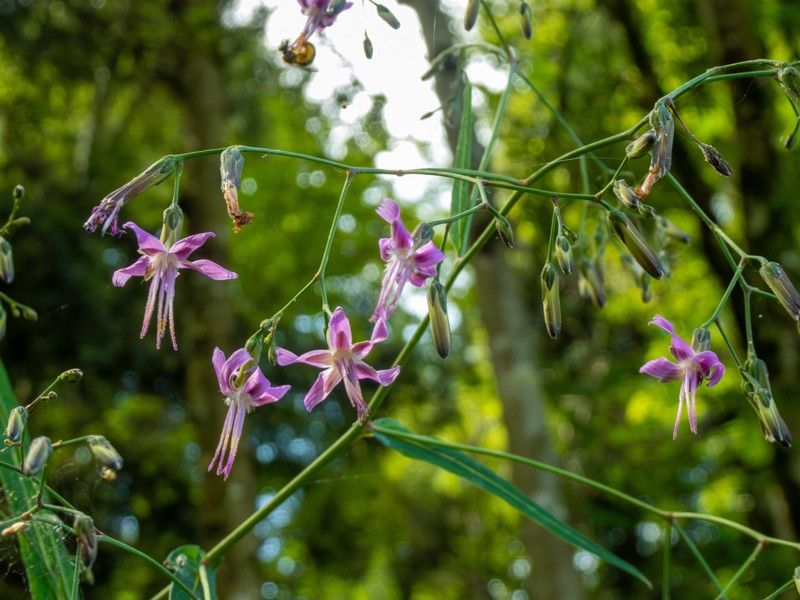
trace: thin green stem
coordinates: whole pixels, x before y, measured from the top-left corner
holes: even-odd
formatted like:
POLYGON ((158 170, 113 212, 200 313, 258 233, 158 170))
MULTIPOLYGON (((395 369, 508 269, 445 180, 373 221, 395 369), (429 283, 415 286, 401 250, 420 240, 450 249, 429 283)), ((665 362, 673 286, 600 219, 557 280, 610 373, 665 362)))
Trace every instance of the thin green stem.
POLYGON ((712 315, 707 320, 701 327, 708 327, 719 319, 724 308, 732 292, 739 282, 740 277, 747 263, 746 259, 741 259, 733 275, 730 282, 712 315))
POLYGON ((338 226, 344 202, 355 174, 349 171, 338 200, 325 247, 318 271, 319 279, 321 287, 321 293, 323 309, 326 314, 330 316, 331 312, 328 302, 325 278, 325 273, 338 226))
POLYGON ((717 591, 722 591, 722 586, 708 563, 704 558, 695 544, 681 525, 673 520, 672 524, 675 528, 682 540, 696 559, 712 583, 715 587, 717 591))
POLYGON ((766 542, 762 541, 759 541, 753 551, 742 565, 737 571, 729 582, 725 587, 718 595, 716 600, 721 600, 725 598, 728 593, 732 590, 744 574, 752 565, 766 546, 766 542))
POLYGON ((667 520, 664 524, 664 546, 663 555, 662 578, 662 600, 670 600, 671 578, 671 561, 672 539, 672 528, 673 526, 671 520, 667 520))

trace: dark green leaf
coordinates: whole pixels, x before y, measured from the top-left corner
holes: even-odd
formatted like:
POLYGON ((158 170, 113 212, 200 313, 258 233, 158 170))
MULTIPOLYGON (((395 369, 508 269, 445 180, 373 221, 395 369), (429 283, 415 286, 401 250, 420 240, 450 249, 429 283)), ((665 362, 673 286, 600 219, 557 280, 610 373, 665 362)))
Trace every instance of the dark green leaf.
MULTIPOLYGON (((471 85, 466 75, 462 75, 463 89, 459 104, 460 112, 459 134, 455 160, 455 168, 471 169, 472 137, 473 121, 471 107, 471 85)), ((460 213, 470 208, 470 183, 460 179, 453 179, 451 210, 451 216, 460 213)), ((450 228, 450 236, 458 254, 462 255, 465 251, 470 218, 455 221, 450 228)))
MULTIPOLYGON (((205 553, 198 545, 183 545, 170 552, 165 562, 165 566, 175 573, 176 577, 188 587, 196 596, 205 600, 217 600, 215 577, 217 568, 203 564, 205 553)), ((170 588, 169 600, 192 600, 184 591, 172 584, 170 588)))

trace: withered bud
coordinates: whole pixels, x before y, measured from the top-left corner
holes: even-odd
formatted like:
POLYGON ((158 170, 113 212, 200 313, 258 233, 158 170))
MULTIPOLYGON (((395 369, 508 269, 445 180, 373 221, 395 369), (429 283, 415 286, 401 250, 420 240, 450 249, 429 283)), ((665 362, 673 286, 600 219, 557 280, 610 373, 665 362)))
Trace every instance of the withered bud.
POLYGON ((704 143, 700 143, 699 146, 704 156, 705 161, 716 170, 715 171, 721 175, 727 177, 732 174, 732 170, 730 166, 722 156, 713 146, 704 143))
POLYGON ((786 310, 796 321, 800 321, 800 295, 780 265, 773 261, 763 264, 759 270, 761 277, 777 297, 786 310))
POLYGON ((643 270, 653 278, 660 279, 664 273, 662 264, 652 249, 630 219, 620 211, 614 210, 607 213, 607 225, 616 238, 621 242, 643 270))
POLYGON ((80 369, 74 368, 63 372, 59 375, 59 379, 67 383, 76 383, 80 381, 83 377, 83 373, 80 369))
POLYGON ((691 243, 691 236, 686 232, 672 223, 666 218, 662 216, 658 216, 656 219, 657 231, 671 239, 686 244, 691 243))
POLYGON ((40 472, 49 459, 52 453, 52 444, 50 438, 43 436, 36 438, 32 441, 27 454, 24 460, 22 468, 23 473, 30 475, 34 475, 40 472))
POLYGON ((800 72, 796 69, 790 66, 786 66, 777 70, 777 76, 779 84, 784 93, 794 101, 796 102, 800 102, 800 72))
POLYGON ((10 283, 13 282, 15 274, 13 261, 12 246, 3 236, 0 236, 0 280, 6 283, 10 283))
POLYGON ((532 39, 533 34, 532 23, 532 11, 530 5, 524 0, 522 0, 520 4, 519 12, 522 31, 525 38, 529 40, 532 39))
POLYGON ((495 223, 496 229, 501 240, 508 248, 514 248, 514 233, 511 225, 508 219, 501 215, 499 216, 495 216, 495 223))
POLYGON ((603 308, 606 302, 606 297, 604 291, 604 287, 602 270, 597 268, 596 263, 585 258, 582 258, 579 264, 578 279, 578 290, 581 297, 590 299, 598 308, 603 308))
POLYGON ((644 203, 640 203, 637 208, 640 215, 645 218, 651 219, 656 217, 657 215, 656 209, 652 206, 644 203))
POLYGON ((632 210, 636 210, 640 203, 639 198, 625 180, 621 179, 616 179, 613 184, 613 192, 620 202, 627 208, 632 210))
POLYGON ((711 346, 711 337, 710 332, 707 327, 699 327, 694 330, 692 335, 691 344, 692 349, 697 353, 709 350, 711 346))
POLYGON ((394 14, 385 6, 381 4, 376 5, 377 12, 380 18, 386 22, 389 26, 396 30, 400 28, 401 24, 394 14))
POLYGON ((449 356, 451 345, 451 333, 447 307, 447 289, 440 283, 438 279, 434 279, 429 286, 427 299, 432 338, 434 346, 437 352, 443 359, 449 356))
POLYGON ((541 278, 542 296, 544 319, 547 331, 549 335, 552 339, 557 339, 560 333, 561 325, 561 317, 559 287, 559 278, 558 271, 553 263, 548 261, 545 264, 541 274, 541 278))
POLYGON ((365 30, 364 34, 363 45, 364 54, 367 59, 372 59, 374 50, 373 45, 365 30))
POLYGON ((116 472, 122 469, 124 462, 122 457, 103 435, 90 435, 87 439, 87 443, 95 459, 96 464, 102 473, 104 469, 111 470, 116 472))
POLYGON ((575 268, 575 262, 572 248, 570 243, 566 236, 560 234, 556 237, 555 244, 555 251, 557 262, 562 273, 566 275, 572 273, 575 268))
POLYGON ((220 157, 221 188, 226 204, 227 211, 234 224, 233 229, 235 233, 239 231, 241 227, 251 222, 254 216, 252 213, 239 209, 238 190, 241 184, 241 176, 244 164, 244 159, 238 147, 232 146, 223 151, 220 157))
POLYGON ((650 193, 652 186, 669 172, 671 164, 673 142, 674 138, 674 120, 670 111, 664 103, 659 101, 651 112, 649 118, 650 124, 657 136, 652 149, 652 157, 648 175, 640 188, 640 198, 644 198, 650 193))
POLYGON ((9 526, 3 529, 0 533, 0 535, 5 536, 10 536, 15 535, 23 531, 27 526, 28 521, 20 520, 9 526))
POLYGON ((466 31, 470 31, 474 26, 477 20, 478 12, 481 4, 481 0, 469 0, 466 10, 464 20, 464 27, 466 31))
POLYGON ((18 406, 10 411, 7 426, 5 432, 6 439, 5 441, 6 445, 14 445, 20 442, 27 422, 28 412, 24 406, 18 406))
POLYGON ((25 194, 25 188, 21 185, 16 185, 13 191, 13 199, 17 201, 21 201, 23 198, 25 194))
POLYGON ((657 138, 656 130, 650 129, 628 145, 626 148, 626 156, 631 159, 639 158, 648 154, 648 152, 652 149, 657 138))
POLYGON ((91 569, 97 556, 98 545, 96 531, 92 519, 82 513, 75 519, 74 528, 77 534, 77 542, 81 549, 81 556, 85 569, 91 569))

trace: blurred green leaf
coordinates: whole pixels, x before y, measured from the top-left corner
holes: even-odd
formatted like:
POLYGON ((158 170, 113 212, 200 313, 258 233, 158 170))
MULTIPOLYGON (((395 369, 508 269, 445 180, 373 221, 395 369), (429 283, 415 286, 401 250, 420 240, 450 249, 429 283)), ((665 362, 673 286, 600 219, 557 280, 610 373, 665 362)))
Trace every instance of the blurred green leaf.
MULTIPOLYGON (((177 578, 187 586, 198 597, 208 600, 216 600, 218 596, 216 590, 216 569, 202 563, 206 553, 197 545, 183 545, 170 552, 165 562, 166 567, 175 572, 177 578)), ((187 593, 174 585, 170 589, 169 600, 193 600, 187 593)))

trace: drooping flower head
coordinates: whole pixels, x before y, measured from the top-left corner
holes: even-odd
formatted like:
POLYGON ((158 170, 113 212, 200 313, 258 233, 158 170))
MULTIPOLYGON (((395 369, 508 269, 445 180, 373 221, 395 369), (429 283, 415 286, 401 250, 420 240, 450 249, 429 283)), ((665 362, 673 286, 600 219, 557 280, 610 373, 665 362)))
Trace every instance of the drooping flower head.
POLYGON ((385 321, 381 320, 375 326, 370 340, 353 344, 350 324, 342 307, 337 307, 332 315, 327 332, 328 348, 310 351, 298 356, 282 348, 276 350, 277 363, 282 366, 298 363, 307 364, 324 370, 318 377, 304 399, 305 406, 309 412, 318 404, 323 401, 342 380, 351 403, 357 410, 359 424, 363 423, 369 415, 369 408, 363 398, 359 380, 368 378, 383 386, 391 384, 400 372, 400 366, 384 370, 377 370, 363 361, 375 345, 388 337, 385 321))
POLYGON ((187 268, 197 271, 214 280, 223 280, 237 278, 237 274, 224 268, 212 261, 204 259, 193 261, 188 260, 189 256, 215 234, 211 232, 192 235, 167 245, 132 222, 127 222, 122 226, 126 229, 130 229, 135 233, 142 256, 134 263, 128 267, 115 271, 111 280, 115 286, 121 287, 133 276, 141 276, 146 281, 152 279, 150 288, 140 337, 144 337, 147 332, 157 300, 157 330, 156 347, 159 348, 168 324, 174 349, 177 350, 174 326, 173 304, 175 292, 175 284, 180 269, 187 268))
POLYGON ((640 372, 658 378, 662 383, 682 379, 679 397, 679 406, 673 434, 673 439, 677 438, 677 432, 683 405, 686 405, 691 431, 697 434, 697 426, 695 397, 697 388, 701 385, 704 380, 708 380, 707 386, 712 387, 720 381, 725 372, 725 368, 714 352, 707 350, 696 352, 692 346, 675 334, 672 324, 660 315, 655 315, 649 325, 656 325, 672 336, 670 351, 677 364, 664 357, 649 361, 640 368, 640 372))
POLYGON ((384 198, 376 210, 377 214, 391 224, 392 237, 379 239, 380 256, 386 263, 386 269, 379 298, 374 312, 370 320, 374 322, 380 319, 388 320, 394 310, 405 285, 408 282, 417 287, 422 287, 428 279, 436 274, 436 267, 446 256, 427 236, 413 237, 406 229, 400 216, 400 206, 390 198, 384 198))
POLYGON ((216 474, 227 478, 231 471, 241 437, 245 416, 256 407, 275 402, 282 398, 291 387, 288 385, 272 387, 249 353, 244 348, 237 350, 226 360, 225 355, 219 348, 215 348, 212 357, 212 361, 218 381, 220 391, 225 397, 225 402, 229 407, 216 451, 208 467, 208 472, 217 464, 216 474))

